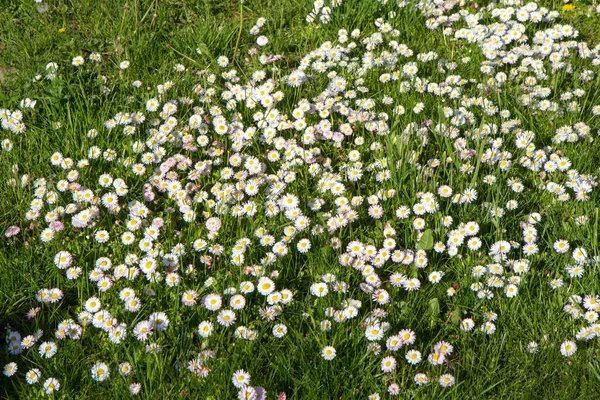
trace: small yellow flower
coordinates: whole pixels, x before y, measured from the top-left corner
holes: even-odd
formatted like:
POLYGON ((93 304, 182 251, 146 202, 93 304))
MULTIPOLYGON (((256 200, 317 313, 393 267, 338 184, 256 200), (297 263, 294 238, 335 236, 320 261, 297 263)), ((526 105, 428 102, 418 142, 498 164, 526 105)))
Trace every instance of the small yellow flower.
POLYGON ((64 33, 66 31, 66 27, 61 27, 63 28, 58 29, 58 33, 64 33))
POLYGON ((562 7, 563 11, 567 12, 571 11, 576 8, 575 7, 573 4, 566 4, 562 7))

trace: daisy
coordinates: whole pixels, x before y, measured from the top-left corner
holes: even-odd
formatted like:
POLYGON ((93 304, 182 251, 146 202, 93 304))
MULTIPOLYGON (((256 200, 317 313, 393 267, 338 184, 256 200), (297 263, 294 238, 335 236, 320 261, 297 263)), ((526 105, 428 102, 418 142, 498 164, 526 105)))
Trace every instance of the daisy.
POLYGON ((100 382, 105 380, 109 378, 110 372, 108 367, 105 363, 99 362, 101 363, 96 363, 91 369, 91 375, 93 380, 100 382))
POLYGON ((14 362, 10 362, 4 366, 3 373, 5 376, 10 377, 16 374, 18 367, 16 363, 14 362))
POLYGON ((599 311, 600 311, 600 300, 597 296, 587 295, 586 295, 583 300, 583 305, 586 310, 599 311))
MULTIPOLYGON (((253 292, 255 288, 253 283, 248 281, 247 281, 240 283, 240 289, 239 289, 242 294, 246 294, 251 293, 253 292)), ((259 282, 260 284, 260 279, 259 282)))
POLYGON ((43 342, 39 347, 39 355, 45 358, 50 358, 54 356, 57 352, 58 349, 56 344, 53 342, 43 342))
POLYGON ((454 385, 455 381, 454 377, 452 375, 448 374, 442 374, 439 379, 439 383, 441 387, 450 387, 454 385))
POLYGON ((142 303, 138 297, 134 296, 125 300, 125 310, 129 311, 130 312, 138 312, 142 307, 142 303))
POLYGON ((32 385, 40 381, 41 376, 41 372, 39 369, 35 368, 30 370, 26 373, 26 380, 29 385, 32 385))
POLYGON ((145 320, 137 323, 134 328, 133 331, 134 336, 140 341, 146 341, 154 332, 154 327, 150 321, 145 320))
POLYGON ((139 383, 135 383, 135 382, 130 384, 129 389, 130 394, 135 395, 139 394, 139 393, 141 390, 142 385, 139 383))
POLYGON ((310 290, 311 294, 317 297, 323 297, 327 295, 329 291, 329 290, 326 283, 317 283, 311 285, 310 290))
POLYGON ((481 331, 489 335, 491 335, 495 332, 496 328, 495 324, 491 322, 487 321, 489 322, 485 322, 481 327, 481 331))
POLYGON ((561 344, 560 349, 560 351, 563 356, 568 357, 572 356, 576 352, 577 348, 576 344, 574 342, 570 341, 565 341, 561 344))
POLYGON ((434 284, 438 283, 441 279, 443 277, 444 273, 440 271, 435 271, 431 273, 430 273, 428 277, 429 281, 433 284, 434 284))
POLYGON ((382 372, 387 373, 389 373, 395 370, 396 366, 396 359, 392 356, 388 356, 384 358, 383 358, 381 362, 381 368, 382 372))
POLYGON ((250 380, 251 378, 250 374, 245 371, 241 369, 236 371, 235 371, 232 377, 232 383, 236 388, 240 389, 250 384, 250 380))
POLYGON ((421 386, 426 384, 430 382, 429 381, 428 377, 424 374, 423 373, 419 373, 414 376, 414 380, 417 386, 421 386))
POLYGON ((508 298, 512 298, 516 296, 518 293, 518 289, 516 285, 512 284, 509 285, 505 287, 505 293, 508 298))
POLYGON ((204 305, 208 311, 216 311, 220 309, 222 304, 222 300, 220 295, 216 294, 208 294, 204 299, 204 305))
POLYGON ((25 349, 29 349, 30 348, 35 344, 36 338, 32 335, 28 335, 21 340, 21 347, 25 349))
POLYGON ((280 292, 281 298, 280 302, 285 305, 291 303, 293 299, 293 293, 288 289, 284 289, 280 292))
POLYGON ((550 285, 552 289, 557 289, 564 286, 564 283, 562 279, 558 278, 557 278, 550 281, 550 285))
POLYGON ((418 291, 421 285, 420 281, 416 278, 412 278, 412 279, 405 280, 402 284, 405 290, 410 291, 418 291))
POLYGON ((168 327, 170 322, 167 316, 164 312, 156 312, 152 314, 151 314, 148 319, 153 324, 156 331, 165 331, 168 327))
POLYGON ((262 46, 261 47, 265 46, 268 42, 268 38, 265 36, 263 35, 258 37, 256 42, 258 46, 262 46))
POLYGON ((209 321, 204 321, 202 322, 201 322, 198 328, 198 334, 202 337, 206 338, 210 336, 212 334, 213 328, 213 324, 209 321))
POLYGON ((399 331, 398 335, 400 338, 403 344, 407 345, 411 345, 415 342, 416 338, 415 334, 412 330, 404 329, 400 331, 399 331))
POLYGON ((527 346, 527 351, 532 354, 537 352, 539 347, 537 343, 533 341, 531 342, 529 342, 527 346))
POLYGON ((123 342, 126 338, 127 336, 127 332, 125 324, 119 324, 118 326, 111 329, 109 335, 109 339, 112 343, 119 344, 123 342))
POLYGON ((559 240, 555 241, 553 246, 554 250, 558 253, 565 253, 569 251, 569 245, 568 241, 564 240, 559 240))
POLYGON ((49 395, 56 391, 60 391, 60 385, 59 381, 55 378, 48 378, 44 383, 43 387, 45 392, 45 393, 49 395))
POLYGON ((228 58, 224 56, 221 56, 217 58, 217 63, 220 67, 225 68, 229 64, 229 60, 228 58))
POLYGON ((268 295, 275 290, 275 286, 274 282, 270 279, 266 277, 261 277, 258 282, 257 288, 259 293, 264 296, 268 295))
POLYGON ((72 262, 72 255, 67 251, 60 251, 55 255, 54 262, 56 266, 60 269, 65 269, 71 266, 72 262))
POLYGON ((435 353, 430 353, 428 357, 428 360, 431 365, 439 365, 443 364, 446 358, 444 354, 438 351, 433 352, 435 353))
POLYGON ((217 322, 221 325, 227 327, 228 327, 234 324, 236 320, 236 316, 234 312, 230 310, 224 310, 220 311, 217 317, 217 322))
POLYGON ((72 61, 72 65, 76 66, 77 67, 83 65, 85 61, 83 57, 81 56, 75 56, 72 61))
POLYGON ((371 324, 366 326, 365 333, 365 337, 370 341, 377 341, 383 339, 383 330, 379 324, 371 324))
POLYGON ((333 360, 336 356, 336 351, 334 347, 331 346, 327 346, 323 348, 321 354, 322 358, 329 361, 329 360, 333 360))
POLYGON ((450 355, 453 351, 453 346, 448 343, 449 342, 442 341, 437 343, 434 346, 434 351, 439 352, 445 355, 450 355))

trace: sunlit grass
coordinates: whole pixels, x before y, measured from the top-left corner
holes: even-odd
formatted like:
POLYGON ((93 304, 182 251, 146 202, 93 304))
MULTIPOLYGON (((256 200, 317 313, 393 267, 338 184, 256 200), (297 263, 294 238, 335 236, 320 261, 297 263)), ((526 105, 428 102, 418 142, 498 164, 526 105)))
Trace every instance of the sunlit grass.
POLYGON ((135 1, 126 2, 16 1, 0 9, 0 108, 4 110, 0 159, 0 331, 36 342, 30 349, 10 347, 18 342, 9 338, 0 350, 0 397, 41 398, 51 391, 56 398, 128 397, 137 390, 142 398, 236 398, 244 384, 267 392, 267 398, 330 399, 389 398, 398 390, 401 398, 593 398, 600 379, 598 340, 598 199, 599 47, 600 16, 592 4, 542 1, 527 11, 514 1, 510 25, 518 17, 532 51, 511 64, 469 35, 463 16, 479 14, 481 32, 496 29, 508 5, 448 4, 446 12, 430 3, 346 0, 332 4, 327 24, 320 22, 322 9, 310 17, 314 4, 306 1, 135 1), (83 310, 110 311, 112 326, 87 324, 81 319, 83 310), (455 16, 460 20, 430 30, 434 16, 455 16), (139 277, 129 281, 116 270, 139 266, 139 277), (541 50, 544 29, 558 48, 541 50), (559 51, 564 64, 552 70, 550 53, 559 51), (553 21, 532 22, 542 6, 553 21), (422 360, 414 365, 406 358, 407 350, 417 351, 422 360), (114 337, 117 325, 124 324, 125 341, 114 337), (154 260, 160 277, 142 264, 154 260), (395 335, 406 335, 396 349, 392 343, 395 335), (125 114, 144 119, 120 123, 125 114), (105 276, 106 291, 92 273, 105 276), (546 73, 530 66, 539 61, 546 73), (135 292, 133 303, 123 289, 135 292), (97 310, 88 298, 102 303, 97 310))

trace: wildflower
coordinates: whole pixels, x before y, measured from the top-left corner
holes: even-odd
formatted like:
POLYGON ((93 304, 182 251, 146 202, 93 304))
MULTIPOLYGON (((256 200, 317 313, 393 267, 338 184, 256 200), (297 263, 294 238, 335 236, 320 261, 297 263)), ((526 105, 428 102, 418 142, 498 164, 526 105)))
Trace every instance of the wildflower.
POLYGON ((400 331, 399 331, 398 335, 404 345, 413 345, 416 340, 416 335, 412 330, 404 329, 400 331))
POLYGON ((284 337, 287 333, 287 328, 285 325, 281 324, 278 324, 273 327, 272 333, 276 338, 280 338, 284 337))
POLYGON ((454 385, 455 381, 454 377, 452 375, 448 374, 444 374, 440 376, 439 381, 441 387, 450 387, 454 385))
POLYGON ((201 322, 198 328, 198 332, 201 337, 205 337, 205 338, 209 337, 212 333, 213 329, 213 324, 209 321, 205 321, 201 322))
POLYGON ((421 373, 419 373, 414 376, 414 380, 417 386, 425 385, 425 384, 429 383, 429 379, 428 378, 425 374, 421 373))
POLYGON ((557 289, 565 285, 564 284, 562 280, 563 279, 557 278, 550 281, 550 285, 552 289, 557 289))
POLYGON ((419 351, 415 350, 409 350, 406 354, 406 359, 409 364, 414 365, 415 365, 421 362, 422 358, 421 354, 419 351))
POLYGON ((406 291, 415 291, 419 289, 421 285, 420 281, 416 278, 405 280, 402 285, 406 291))
POLYGON ((164 331, 168 328, 169 324, 169 319, 165 313, 163 312, 156 312, 152 314, 151 314, 148 319, 153 325, 155 330, 158 331, 164 331))
POLYGON ((150 321, 141 321, 136 324, 133 330, 133 333, 136 338, 137 339, 141 341, 145 341, 152 335, 154 331, 154 327, 150 321))
POLYGON ((218 56, 217 63, 218 65, 223 68, 227 67, 228 63, 229 65, 229 60, 228 58, 224 56, 220 56, 219 58, 218 56))
POLYGON ((448 343, 449 342, 442 341, 437 343, 436 343, 434 347, 434 351, 439 352, 442 354, 447 355, 451 354, 453 351, 453 346, 448 343))
POLYGON ((389 373, 393 371, 396 367, 396 359, 392 356, 388 356, 384 358, 383 358, 381 362, 381 368, 382 372, 387 373, 389 373))
POLYGON ((220 309, 222 304, 222 300, 220 295, 216 294, 208 294, 204 299, 204 305, 208 311, 216 311, 220 309))
POLYGON ((3 373, 5 376, 10 377, 14 375, 17 371, 18 367, 16 363, 14 362, 10 362, 4 366, 3 373))
POLYGON ((322 349, 321 355, 323 358, 324 359, 329 361, 330 360, 334 359, 336 355, 336 351, 334 347, 330 346, 327 346, 322 349))
POLYGON ((251 378, 250 374, 245 371, 241 369, 234 372, 234 373, 232 377, 232 383, 236 388, 240 389, 250 384, 250 380, 251 378))
POLYGON ((91 370, 91 374, 92 378, 93 379, 99 382, 106 380, 109 377, 110 373, 108 366, 104 363, 100 362, 101 363, 95 363, 91 370))
POLYGON ((230 310, 224 310, 220 311, 217 317, 217 322, 221 325, 227 327, 228 327, 234 324, 236 320, 236 316, 234 312, 230 310))
POLYGON ((41 373, 39 369, 35 368, 30 370, 26 373, 26 380, 29 385, 32 385, 38 382, 40 382, 39 381, 41 377, 41 373))
POLYGON ((428 357, 428 360, 431 365, 442 365, 446 358, 444 354, 438 351, 433 352, 435 353, 430 353, 428 357))
POLYGON ((516 296, 518 292, 518 289, 516 285, 512 284, 506 286, 505 291, 506 295, 508 298, 512 298, 516 296))
POLYGON ((55 378, 48 378, 44 383, 43 387, 46 394, 50 395, 51 394, 55 392, 60 390, 60 385, 59 381, 55 378))
POLYGON ((141 390, 142 385, 139 383, 138 383, 135 382, 130 384, 129 389, 130 394, 135 395, 139 394, 139 393, 141 390))
POLYGON ((267 37, 263 35, 258 37, 256 42, 258 46, 264 47, 269 41, 267 37))
POLYGON ((433 284, 438 283, 441 279, 443 277, 444 273, 440 271, 435 271, 431 273, 430 273, 428 277, 429 281, 433 284))
POLYGON ((527 348, 528 352, 532 354, 537 352, 539 347, 537 343, 533 341, 528 343, 527 348))
POLYGON ((45 358, 50 358, 54 356, 57 352, 58 348, 56 344, 53 342, 44 342, 40 345, 39 350, 39 355, 45 358))
POLYGON ((569 248, 569 243, 565 240, 559 240, 555 241, 553 246, 554 250, 558 253, 564 253, 568 252, 569 248))
POLYGON ((93 296, 86 301, 85 306, 87 312, 93 313, 98 312, 101 308, 101 303, 99 299, 97 297, 93 296))
POLYGON ((21 229, 17 226, 9 226, 5 231, 5 236, 6 238, 10 238, 15 236, 19 234, 21 229))
POLYGON ((560 351, 563 356, 568 357, 572 356, 576 351, 577 347, 575 343, 571 341, 565 341, 561 344, 560 349, 560 351))
MULTIPOLYGON (((258 399, 258 394, 257 390, 253 387, 247 385, 241 387, 238 393, 238 399, 241 400, 254 399, 258 399)), ((264 398, 264 395, 263 397, 260 398, 264 398)))
POLYGON ((380 324, 375 323, 367 326, 365 330, 365 335, 368 341, 377 341, 382 339, 384 334, 383 330, 380 324))
POLYGON ((21 340, 21 347, 25 349, 29 349, 30 348, 35 344, 36 338, 32 335, 28 335, 21 340))
POLYGON ((29 309, 26 315, 27 319, 31 319, 37 316, 41 309, 40 307, 37 307, 29 309))
POLYGON ((75 56, 72 61, 72 65, 76 66, 77 67, 83 65, 85 60, 84 59, 82 56, 75 56))
POLYGON ((311 284, 310 290, 311 294, 317 297, 323 297, 327 294, 329 290, 326 283, 317 283, 312 285, 311 284))
POLYGON ((261 295, 266 296, 268 295, 275 290, 275 286, 274 282, 270 279, 266 277, 261 277, 258 282, 258 291, 261 295))
POLYGON ((481 327, 481 331, 489 335, 491 335, 495 332, 496 328, 495 324, 489 321, 486 321, 481 327))

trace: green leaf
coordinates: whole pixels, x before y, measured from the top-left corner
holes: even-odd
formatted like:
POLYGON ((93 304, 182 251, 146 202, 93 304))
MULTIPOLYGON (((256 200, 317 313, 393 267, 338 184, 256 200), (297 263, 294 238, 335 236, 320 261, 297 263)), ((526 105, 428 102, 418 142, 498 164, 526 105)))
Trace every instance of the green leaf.
POLYGON ((417 245, 417 250, 429 250, 433 248, 433 237, 432 230, 430 229, 426 229, 428 230, 425 230, 420 239, 417 245))
POLYGON ((455 308, 452 313, 452 315, 450 319, 453 325, 459 325, 461 322, 461 312, 460 308, 455 308))
POLYGON ((429 309, 428 313, 430 318, 429 324, 431 328, 435 327, 436 324, 438 320, 438 316, 440 312, 440 307, 438 298, 431 298, 428 303, 429 309))
POLYGON ((410 278, 418 278, 419 274, 418 269, 413 267, 413 269, 412 267, 408 273, 409 277, 410 278))
POLYGON ((200 55, 202 55, 209 58, 209 59, 213 59, 214 58, 209 48, 204 42, 200 42, 197 46, 197 49, 201 51, 200 55))
POLYGON ((438 298, 431 298, 428 303, 429 307, 429 311, 431 315, 432 318, 437 316, 438 315, 440 311, 440 307, 438 298))

